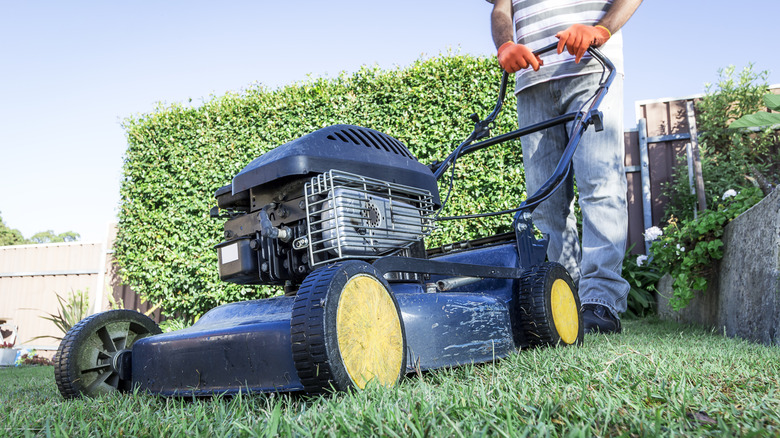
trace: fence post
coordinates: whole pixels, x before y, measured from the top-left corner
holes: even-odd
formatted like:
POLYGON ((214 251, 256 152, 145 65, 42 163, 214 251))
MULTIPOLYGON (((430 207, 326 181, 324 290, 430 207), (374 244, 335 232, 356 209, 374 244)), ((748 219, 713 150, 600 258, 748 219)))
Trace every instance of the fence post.
MULTIPOLYGON (((644 231, 651 227, 653 222, 652 217, 652 204, 651 187, 649 169, 649 161, 647 129, 647 124, 646 119, 642 118, 638 121, 637 129, 638 131, 640 158, 640 169, 642 193, 643 219, 644 231)), ((649 254, 649 242, 645 241, 645 254, 649 254)))
MULTIPOLYGON (((691 141, 686 144, 686 155, 688 178, 689 186, 691 195, 697 195, 694 179, 695 179, 694 174, 693 154, 692 150, 691 141)), ((693 208, 693 212, 694 220, 697 219, 698 212, 698 208, 694 204, 693 208)))
POLYGON ((689 128, 693 161, 693 165, 699 212, 707 209, 707 207, 703 177, 702 172, 702 166, 698 142, 694 108, 694 104, 692 100, 686 100, 686 110, 689 128))

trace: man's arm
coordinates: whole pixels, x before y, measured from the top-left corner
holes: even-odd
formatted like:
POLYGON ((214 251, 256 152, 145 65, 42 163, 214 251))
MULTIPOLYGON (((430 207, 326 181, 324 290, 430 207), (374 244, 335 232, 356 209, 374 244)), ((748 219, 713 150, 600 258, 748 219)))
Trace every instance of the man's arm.
POLYGON ((513 73, 530 66, 534 71, 538 71, 540 67, 543 63, 541 59, 525 46, 514 42, 514 24, 512 14, 512 4, 511 0, 495 0, 493 10, 491 14, 491 30, 494 43, 498 50, 497 56, 500 66, 508 72, 513 73))
POLYGON ((623 26, 632 16, 642 2, 642 0, 614 0, 614 1, 611 7, 597 24, 597 26, 603 26, 612 34, 613 34, 620 30, 623 26))
POLYGON ((598 47, 606 43, 609 38, 623 26, 633 14, 643 0, 615 0, 600 21, 594 26, 579 24, 575 24, 564 31, 559 32, 555 35, 559 39, 557 50, 559 54, 566 48, 568 53, 575 56, 575 63, 579 63, 582 57, 589 47, 598 47))
POLYGON ((514 34, 512 12, 512 5, 511 0, 495 0, 491 16, 491 26, 492 36, 496 49, 508 41, 514 41, 514 34))

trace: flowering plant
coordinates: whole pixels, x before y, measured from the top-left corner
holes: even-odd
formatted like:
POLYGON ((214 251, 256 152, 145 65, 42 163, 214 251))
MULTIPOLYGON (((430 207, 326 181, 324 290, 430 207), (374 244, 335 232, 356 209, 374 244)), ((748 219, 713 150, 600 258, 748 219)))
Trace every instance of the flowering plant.
POLYGON ((627 305, 626 314, 631 316, 640 317, 647 315, 653 312, 655 305, 654 293, 656 290, 655 285, 661 277, 657 270, 647 265, 647 256, 643 255, 639 255, 634 258, 630 253, 633 248, 633 245, 625 254, 622 270, 622 277, 628 281, 630 287, 627 299, 627 305))
POLYGON ((652 265, 661 272, 669 273, 674 279, 673 295, 670 299, 671 306, 676 310, 684 308, 694 296, 695 291, 706 291, 709 280, 716 267, 716 262, 723 257, 723 243, 721 239, 725 227, 729 222, 761 200, 763 195, 758 187, 749 187, 739 191, 729 190, 719 199, 713 199, 713 208, 700 213, 697 219, 680 222, 673 217, 663 231, 655 227, 645 231, 646 240, 651 240, 652 265))
POLYGON ((0 344, 0 349, 11 348, 13 348, 14 344, 12 343, 6 342, 2 342, 2 344, 0 344))
POLYGON ((39 356, 35 350, 22 354, 19 358, 16 363, 18 365, 53 365, 53 361, 43 356, 39 356))

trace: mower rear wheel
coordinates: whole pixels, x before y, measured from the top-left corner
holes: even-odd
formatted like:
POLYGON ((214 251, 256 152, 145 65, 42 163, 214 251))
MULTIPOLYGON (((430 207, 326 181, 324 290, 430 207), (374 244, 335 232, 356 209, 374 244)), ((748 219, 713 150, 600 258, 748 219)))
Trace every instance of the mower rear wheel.
POLYGON ((388 387, 393 387, 406 372, 406 338, 400 310, 387 282, 372 265, 359 261, 347 261, 330 265, 314 271, 304 280, 295 298, 291 323, 291 330, 293 357, 298 374, 306 392, 319 393, 332 389, 342 391, 352 388, 362 389, 372 382, 388 387))
POLYGON ((89 316, 72 327, 67 333, 59 345, 55 363, 55 380, 60 393, 66 398, 77 398, 83 396, 92 396, 119 391, 128 391, 132 389, 132 382, 126 370, 120 377, 120 366, 130 353, 134 343, 142 338, 161 333, 160 329, 154 321, 141 313, 130 310, 111 310, 89 316))
POLYGON ((571 278, 566 269, 561 264, 548 262, 532 267, 523 274, 518 302, 518 316, 523 336, 528 344, 533 347, 540 346, 554 346, 581 345, 584 337, 584 329, 580 311, 580 300, 571 278))

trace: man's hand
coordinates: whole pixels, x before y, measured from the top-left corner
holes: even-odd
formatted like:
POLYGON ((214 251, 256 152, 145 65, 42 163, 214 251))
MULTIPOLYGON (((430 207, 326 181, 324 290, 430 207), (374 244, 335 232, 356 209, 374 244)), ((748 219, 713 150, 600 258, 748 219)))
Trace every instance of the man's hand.
POLYGON ((575 24, 564 31, 559 32, 555 35, 559 40, 557 48, 558 55, 563 52, 564 46, 568 50, 568 54, 575 55, 575 63, 579 63, 584 54, 590 46, 598 47, 604 44, 611 37, 611 33, 606 27, 598 25, 596 26, 590 26, 579 24, 575 24))
POLYGON ((499 47, 497 55, 500 66, 509 73, 513 73, 531 66, 534 71, 538 71, 543 62, 540 57, 534 54, 529 48, 524 45, 508 41, 499 47))

